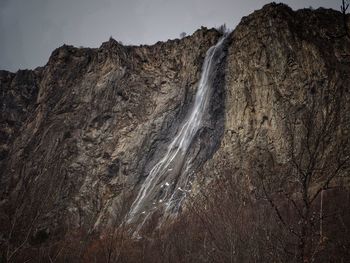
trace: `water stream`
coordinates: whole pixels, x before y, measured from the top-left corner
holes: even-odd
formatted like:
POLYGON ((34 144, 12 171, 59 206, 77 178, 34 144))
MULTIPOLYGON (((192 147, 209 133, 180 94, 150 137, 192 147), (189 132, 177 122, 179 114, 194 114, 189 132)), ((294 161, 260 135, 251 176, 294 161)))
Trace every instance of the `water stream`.
POLYGON ((203 124, 203 118, 207 112, 210 102, 212 88, 218 64, 222 58, 223 50, 223 44, 226 37, 221 37, 216 45, 208 49, 202 68, 201 76, 194 103, 188 114, 181 125, 179 130, 174 138, 168 147, 166 152, 163 157, 151 170, 142 185, 135 200, 132 205, 128 217, 131 222, 134 217, 143 214, 149 214, 149 210, 156 209, 160 204, 164 204, 167 210, 177 207, 186 194, 189 182, 187 178, 179 180, 179 177, 187 176, 191 169, 192 158, 187 155, 189 149, 197 133, 203 124))

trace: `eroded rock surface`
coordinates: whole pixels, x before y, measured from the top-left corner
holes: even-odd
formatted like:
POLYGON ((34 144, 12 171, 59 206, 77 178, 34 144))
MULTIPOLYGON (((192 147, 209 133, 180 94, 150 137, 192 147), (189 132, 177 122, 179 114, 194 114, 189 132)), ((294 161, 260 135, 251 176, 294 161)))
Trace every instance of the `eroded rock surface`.
POLYGON ((1 206, 10 210, 22 205, 25 213, 35 213, 40 210, 40 222, 52 232, 63 226, 92 229, 110 224, 121 215, 120 206, 135 194, 147 173, 160 158, 185 115, 196 90, 205 53, 221 36, 217 31, 204 28, 181 40, 173 40, 164 43, 160 42, 152 46, 126 47, 111 39, 97 49, 80 49, 69 46, 63 46, 54 51, 47 65, 34 71, 20 71, 15 74, 6 72, 1 72, 1 82, 3 110, 2 115, 3 119, 1 144, 1 206))
MULTIPOLYGON (((3 232, 16 211, 20 211, 23 225, 32 220, 52 237, 61 235, 67 231, 80 228, 99 231, 124 217, 142 182, 157 161, 161 158, 193 101, 206 51, 219 40, 220 32, 203 28, 188 37, 148 46, 124 46, 111 39, 97 49, 80 49, 69 46, 62 46, 54 51, 46 66, 32 71, 20 71, 16 73, 0 72, 1 105, 0 148, 1 200, 0 204, 3 232)), ((288 163, 287 118, 289 111, 309 106, 309 97, 332 94, 341 98, 341 139, 333 143, 346 145, 344 152, 349 153, 348 141, 350 124, 349 105, 350 43, 348 37, 338 37, 343 35, 342 15, 338 12, 326 9, 293 11, 284 5, 271 4, 243 19, 239 25, 228 37, 226 57, 218 67, 218 73, 206 126, 199 133, 191 153, 200 156, 195 175, 201 180, 219 177, 227 171, 242 170, 248 177, 248 189, 253 190, 255 186, 252 170, 255 158, 260 155, 270 155, 277 164, 288 163), (341 87, 341 93, 331 93, 341 87)), ((301 130, 299 139, 306 135, 301 130)))
MULTIPOLYGON (((251 191, 255 188, 256 172, 259 168, 255 166, 254 160, 263 156, 269 156, 274 166, 283 165, 290 161, 290 146, 288 132, 291 116, 301 123, 303 114, 310 113, 313 100, 317 101, 317 112, 325 112, 329 105, 339 105, 340 124, 336 133, 340 133, 339 137, 335 138, 334 147, 344 146, 344 156, 349 156, 349 142, 350 116, 349 112, 350 50, 350 44, 349 39, 345 37, 341 14, 337 11, 322 8, 312 11, 308 9, 295 11, 284 5, 271 4, 243 19, 231 35, 231 44, 228 51, 225 73, 225 133, 220 147, 212 159, 207 162, 200 173, 205 177, 213 177, 222 175, 227 170, 230 174, 234 171, 248 177, 248 187, 251 191)), ((307 131, 298 129, 295 133, 295 138, 299 143, 307 137, 307 131)), ((349 176, 344 173, 348 180, 349 176)))

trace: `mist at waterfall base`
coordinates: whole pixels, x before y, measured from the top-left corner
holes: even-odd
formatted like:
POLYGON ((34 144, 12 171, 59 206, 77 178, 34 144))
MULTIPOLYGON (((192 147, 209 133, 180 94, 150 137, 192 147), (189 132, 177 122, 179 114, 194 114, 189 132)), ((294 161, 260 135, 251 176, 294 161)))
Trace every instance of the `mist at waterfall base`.
POLYGON ((191 192, 191 181, 193 172, 193 164, 195 157, 189 156, 188 152, 196 137, 196 135, 203 125, 203 117, 208 113, 213 87, 216 69, 223 57, 224 43, 227 36, 222 36, 218 42, 207 51, 202 68, 201 76, 194 102, 182 124, 181 124, 175 137, 169 145, 165 154, 151 170, 141 186, 136 198, 133 203, 127 216, 128 223, 133 223, 143 217, 143 223, 152 214, 159 209, 164 209, 166 213, 177 213, 186 195, 191 192))

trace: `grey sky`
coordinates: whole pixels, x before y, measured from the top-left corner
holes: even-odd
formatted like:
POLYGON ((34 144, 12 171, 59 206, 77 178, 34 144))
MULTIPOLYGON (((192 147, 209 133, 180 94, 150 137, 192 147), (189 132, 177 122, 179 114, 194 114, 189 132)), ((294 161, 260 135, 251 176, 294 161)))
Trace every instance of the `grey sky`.
MULTIPOLYGON (((177 38, 182 31, 190 34, 201 26, 214 27, 226 23, 229 28, 235 27, 243 16, 247 15, 271 1, 259 0, 0 0, 0 69, 15 71, 20 68, 34 68, 45 64, 53 50, 65 43, 77 46, 98 47, 111 36, 116 39, 126 44, 151 44, 161 40, 177 38)), ((281 1, 296 9, 312 6, 316 9, 320 6, 339 10, 341 0, 286 0, 281 1)))

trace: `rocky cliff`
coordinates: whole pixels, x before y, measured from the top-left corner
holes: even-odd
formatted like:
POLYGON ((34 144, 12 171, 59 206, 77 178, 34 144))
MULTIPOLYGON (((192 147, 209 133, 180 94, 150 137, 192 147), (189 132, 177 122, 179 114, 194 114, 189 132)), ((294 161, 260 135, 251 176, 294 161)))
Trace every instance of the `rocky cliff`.
POLYGON ((204 57, 208 48, 217 42, 220 34, 216 31, 203 28, 190 37, 156 44, 152 46, 126 47, 111 39, 98 49, 79 49, 69 46, 64 46, 55 50, 46 66, 32 71, 20 71, 15 74, 2 72, 1 79, 3 113, 2 136, 2 205, 5 207, 13 205, 20 206, 29 213, 40 210, 41 218, 45 213, 41 221, 50 232, 65 225, 74 228, 92 228, 110 223, 119 215, 120 202, 126 202, 127 198, 132 198, 144 177, 165 150, 168 141, 172 138, 192 101, 198 82, 204 57), (123 191, 123 198, 119 197, 123 191))
MULTIPOLYGON (((180 40, 171 40, 150 46, 124 46, 112 39, 96 49, 80 48, 65 45, 55 50, 44 67, 15 73, 0 71, 1 108, 0 149, 1 239, 19 243, 30 233, 31 245, 61 238, 67 233, 81 229, 100 232, 123 221, 140 187, 152 168, 164 154, 193 103, 206 51, 217 42, 222 34, 213 29, 203 28, 180 40)), ((243 189, 254 194, 259 191, 259 181, 262 171, 275 169, 274 176, 284 180, 285 171, 296 168, 291 165, 298 158, 301 174, 308 173, 308 164, 318 161, 328 168, 309 185, 311 193, 317 192, 318 186, 329 179, 326 174, 337 168, 327 164, 343 163, 341 168, 327 186, 348 182, 350 111, 349 95, 350 69, 350 41, 344 34, 343 17, 339 12, 324 9, 292 11, 288 6, 271 4, 243 19, 225 41, 225 56, 217 67, 209 109, 203 127, 198 133, 189 154, 197 158, 192 170, 194 196, 200 187, 228 174, 244 178, 243 189), (321 143, 315 144, 322 133, 328 135, 321 143), (303 145, 323 145, 306 149, 304 156, 303 145)))

